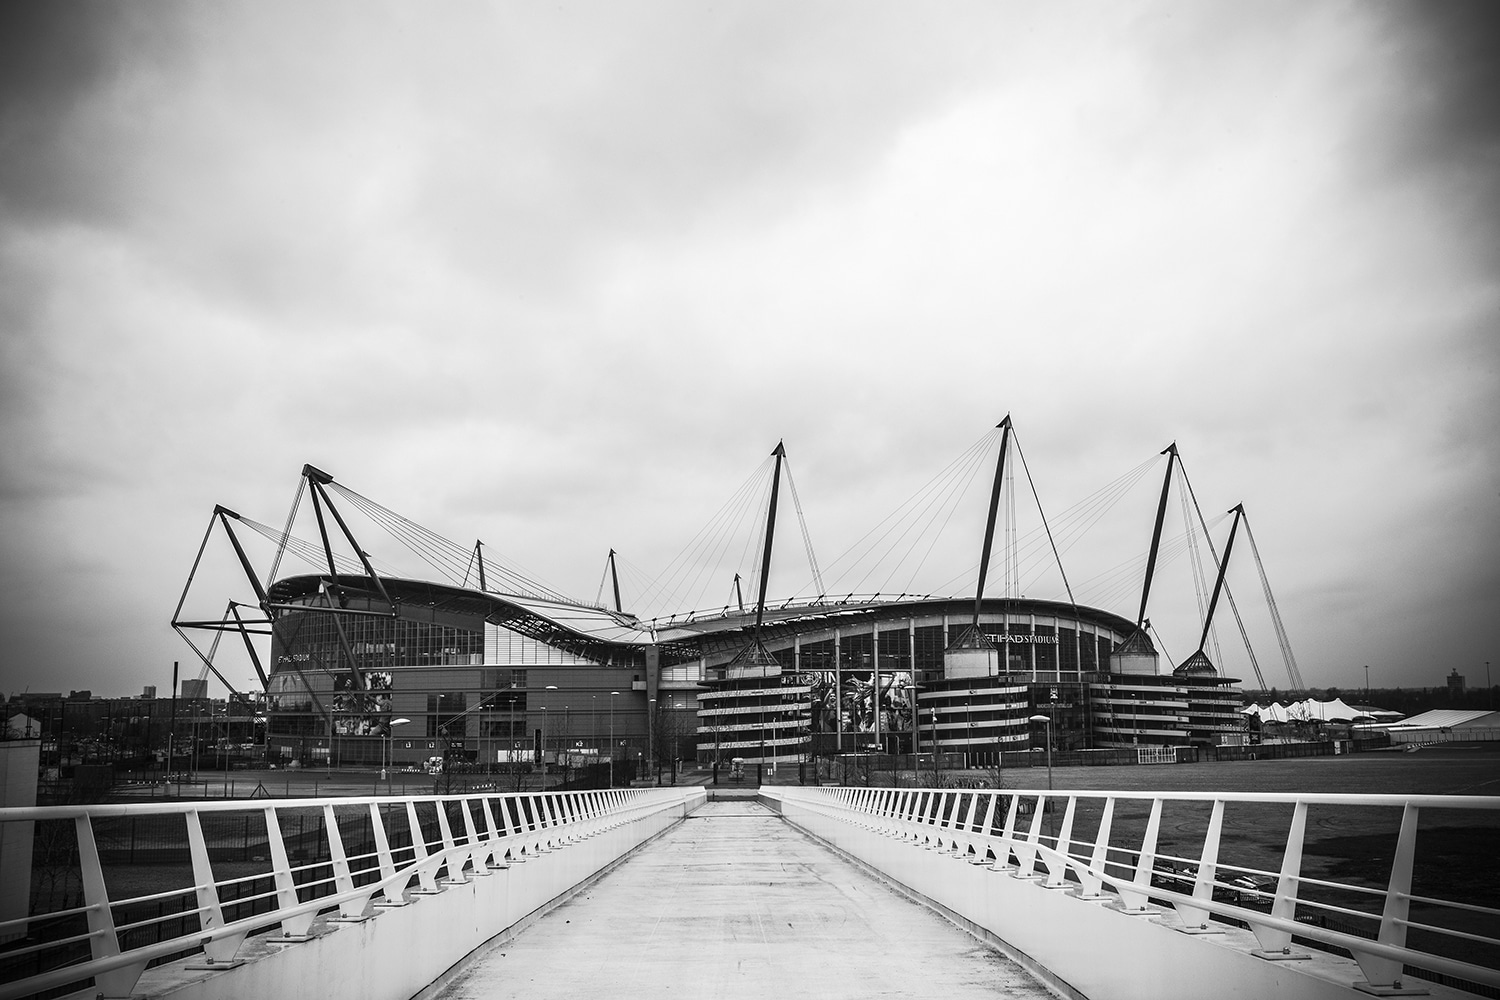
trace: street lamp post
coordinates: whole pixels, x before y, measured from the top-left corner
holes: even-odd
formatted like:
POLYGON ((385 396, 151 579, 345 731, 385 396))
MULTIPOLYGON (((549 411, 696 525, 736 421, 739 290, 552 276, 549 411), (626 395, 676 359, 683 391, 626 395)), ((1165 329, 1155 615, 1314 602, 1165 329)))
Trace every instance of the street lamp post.
POLYGON ((612 691, 610 705, 610 753, 608 769, 608 779, 609 787, 613 789, 613 760, 615 755, 614 698, 619 696, 619 691, 612 691))
MULTIPOLYGON (((653 750, 653 766, 658 786, 660 785, 660 757, 655 738, 655 724, 656 703, 657 699, 648 697, 647 702, 647 748, 653 750)), ((646 776, 649 781, 649 772, 646 776)))
POLYGON ((393 765, 392 758, 393 731, 395 727, 411 723, 411 719, 405 717, 391 720, 388 724, 386 732, 386 754, 385 763, 380 773, 381 780, 389 780, 388 771, 393 765))
POLYGON ((965 705, 966 726, 964 748, 964 767, 966 771, 971 765, 971 752, 973 734, 972 711, 972 702, 975 690, 971 688, 966 692, 965 705))
MULTIPOLYGON (((1051 730, 1052 718, 1046 715, 1038 714, 1030 717, 1028 721, 1045 725, 1049 801, 1046 806, 1050 807, 1050 797, 1053 790, 1052 759, 1052 745, 1051 730)), ((1047 826, 1048 836, 1051 837, 1050 812, 1047 817, 1047 826)))
MULTIPOLYGON (((545 791, 547 784, 547 767, 546 763, 547 741, 547 705, 542 705, 541 709, 543 713, 542 719, 541 750, 541 787, 545 791)), ((558 691, 557 685, 545 685, 544 691, 558 691)))
POLYGON ((938 755, 939 751, 937 730, 938 716, 935 705, 931 714, 931 739, 933 763, 934 787, 941 785, 938 779, 940 768, 938 755))
POLYGON ((1052 764, 1052 748, 1051 729, 1052 719, 1046 715, 1039 714, 1029 717, 1029 722, 1046 725, 1046 754, 1048 774, 1048 788, 1049 794, 1053 789, 1052 764))

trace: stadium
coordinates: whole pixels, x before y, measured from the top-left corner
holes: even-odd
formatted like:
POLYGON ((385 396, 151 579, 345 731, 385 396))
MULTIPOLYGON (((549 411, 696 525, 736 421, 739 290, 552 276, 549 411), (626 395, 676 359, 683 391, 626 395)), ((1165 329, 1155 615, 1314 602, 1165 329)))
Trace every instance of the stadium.
MULTIPOLYGON (((218 506, 193 568, 196 574, 216 525, 228 536, 254 600, 231 601, 220 619, 184 616, 192 574, 173 622, 211 672, 222 635, 241 635, 264 688, 268 754, 286 763, 409 767, 440 757, 489 769, 519 762, 572 766, 607 760, 647 767, 685 761, 803 762, 815 754, 962 752, 970 765, 982 765, 998 752, 1049 744, 1057 750, 1232 743, 1243 731, 1237 682, 1217 670, 1204 650, 1239 520, 1230 529, 1198 651, 1175 667, 1158 652, 1145 611, 1176 450, 1169 457, 1137 621, 1068 599, 1037 599, 985 590, 989 553, 1007 486, 1006 462, 1012 427, 1004 421, 977 583, 972 595, 831 594, 766 599, 784 452, 778 445, 769 481, 759 480, 760 537, 757 547, 759 598, 749 600, 734 577, 736 599, 719 608, 645 619, 624 611, 611 551, 612 603, 575 601, 493 561, 477 543, 471 550, 440 538, 306 466, 285 528, 275 529, 218 506), (377 570, 343 512, 353 508, 418 550, 444 581, 377 570), (261 583, 242 538, 248 528, 276 545, 274 567, 293 554, 318 569, 261 583), (291 531, 304 497, 310 497, 320 541, 300 541, 291 531), (195 629, 217 632, 212 647, 193 640, 195 629), (264 664, 257 652, 267 637, 271 650, 264 664)), ((974 452, 983 461, 995 445, 974 452)))

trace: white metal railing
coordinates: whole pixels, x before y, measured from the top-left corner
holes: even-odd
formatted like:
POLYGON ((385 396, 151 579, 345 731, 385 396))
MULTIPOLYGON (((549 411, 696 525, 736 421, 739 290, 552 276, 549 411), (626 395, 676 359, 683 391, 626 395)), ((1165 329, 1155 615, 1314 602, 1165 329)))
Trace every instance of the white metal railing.
POLYGON ((683 807, 695 790, 676 788, 532 793, 155 803, 0 809, 0 831, 32 833, 35 867, 62 868, 62 881, 78 883, 82 902, 53 909, 41 906, 23 917, 0 920, 0 986, 0 1000, 94 982, 103 997, 127 996, 152 961, 200 951, 206 964, 232 966, 248 935, 278 927, 283 940, 305 940, 320 913, 334 920, 365 920, 381 906, 400 905, 476 874, 527 861, 620 826, 683 807), (122 848, 106 861, 99 845, 111 824, 144 820, 175 827, 166 851, 188 857, 178 866, 191 869, 191 883, 163 889, 169 868, 141 876, 122 848), (242 862, 225 862, 226 825, 243 826, 242 862), (106 882, 125 881, 127 871, 154 891, 111 895, 106 882))
POLYGON ((1475 851, 1467 863, 1493 870, 1493 854, 1482 838, 1500 828, 1500 797, 1258 793, 979 791, 908 788, 763 788, 763 793, 828 819, 1073 893, 1085 901, 1108 900, 1127 914, 1155 913, 1148 901, 1169 904, 1187 929, 1206 928, 1210 919, 1249 927, 1260 947, 1252 953, 1269 960, 1293 958, 1293 937, 1317 947, 1351 954, 1371 987, 1393 988, 1410 968, 1434 977, 1500 987, 1500 915, 1481 880, 1467 898, 1442 899, 1412 890, 1414 869, 1429 879, 1454 860, 1443 859, 1418 866, 1418 822, 1424 814, 1475 834, 1475 851), (1387 876, 1363 883, 1319 878, 1308 871, 1309 811, 1315 814, 1314 836, 1334 826, 1347 836, 1389 831, 1387 876), (1266 829, 1268 812, 1279 808, 1287 817, 1285 842, 1255 843, 1246 833, 1266 829), (1193 846, 1169 853, 1162 841, 1164 828, 1193 846))

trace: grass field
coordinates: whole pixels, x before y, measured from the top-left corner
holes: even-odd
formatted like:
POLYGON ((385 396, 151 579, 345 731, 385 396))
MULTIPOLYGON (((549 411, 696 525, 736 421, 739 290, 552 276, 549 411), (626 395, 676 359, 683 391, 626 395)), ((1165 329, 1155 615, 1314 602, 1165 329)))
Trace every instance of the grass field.
MULTIPOLYGON (((1053 787, 1060 790, 1133 790, 1307 793, 1500 795, 1500 744, 1445 744, 1409 753, 1388 751, 1296 759, 1113 767, 1074 767, 1053 769, 1053 787)), ((1027 769, 1008 769, 1002 776, 1006 788, 1046 788, 1046 768, 1034 767, 1027 769)))

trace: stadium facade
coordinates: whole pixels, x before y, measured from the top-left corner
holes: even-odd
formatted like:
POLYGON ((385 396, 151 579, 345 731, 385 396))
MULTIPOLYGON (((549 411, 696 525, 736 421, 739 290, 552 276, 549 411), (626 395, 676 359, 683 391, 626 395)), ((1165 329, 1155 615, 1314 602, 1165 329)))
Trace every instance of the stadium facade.
POLYGON ((530 758, 538 748, 549 758, 636 760, 646 765, 679 759, 796 762, 816 753, 963 751, 980 761, 994 751, 1025 749, 1046 737, 1028 718, 1047 713, 1056 749, 1184 745, 1241 731, 1238 692, 1210 666, 1161 671, 1155 650, 1131 621, 1098 609, 1039 600, 985 599, 978 618, 985 641, 955 652, 972 624, 973 601, 953 599, 878 599, 788 603, 765 610, 759 636, 765 656, 743 656, 752 642, 755 614, 736 610, 647 622, 605 608, 524 598, 428 582, 385 578, 379 594, 364 577, 339 577, 340 610, 330 610, 326 575, 282 578, 269 589, 274 615, 268 710, 271 753, 288 760, 412 764, 449 753, 483 764, 530 758))

